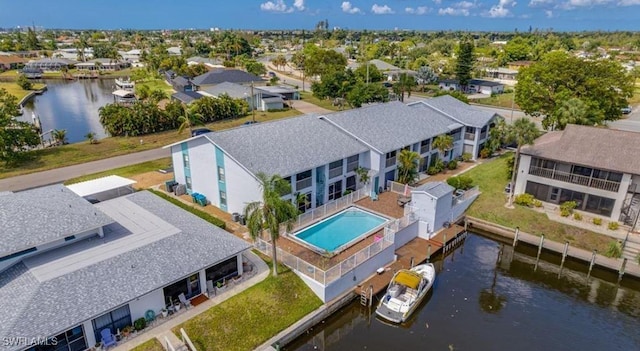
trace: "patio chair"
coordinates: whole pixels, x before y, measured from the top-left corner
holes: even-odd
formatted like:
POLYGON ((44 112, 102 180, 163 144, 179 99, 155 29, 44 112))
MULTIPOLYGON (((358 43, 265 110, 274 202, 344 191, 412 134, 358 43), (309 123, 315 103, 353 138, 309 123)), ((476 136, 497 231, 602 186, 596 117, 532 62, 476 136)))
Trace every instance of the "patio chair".
POLYGON ((101 331, 101 339, 103 348, 106 349, 111 346, 116 346, 116 343, 117 344, 115 335, 112 334, 110 328, 106 328, 101 331))
POLYGON ((372 191, 370 195, 372 201, 377 201, 378 199, 378 194, 374 191, 372 191))
POLYGON ((184 305, 187 310, 189 308, 193 306, 191 306, 191 302, 188 300, 186 298, 183 292, 179 295, 179 299, 180 303, 184 305))
POLYGON ((145 313, 145 319, 148 325, 155 321, 156 317, 156 315, 154 311, 152 310, 147 310, 145 313))

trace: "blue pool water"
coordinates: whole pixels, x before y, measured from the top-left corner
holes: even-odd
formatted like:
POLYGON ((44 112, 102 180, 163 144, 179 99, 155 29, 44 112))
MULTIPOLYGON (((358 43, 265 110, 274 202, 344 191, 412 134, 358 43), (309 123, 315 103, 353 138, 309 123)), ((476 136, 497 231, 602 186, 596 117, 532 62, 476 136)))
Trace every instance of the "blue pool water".
POLYGON ((356 208, 352 207, 328 218, 295 234, 297 238, 324 251, 332 252, 386 222, 387 219, 356 208))

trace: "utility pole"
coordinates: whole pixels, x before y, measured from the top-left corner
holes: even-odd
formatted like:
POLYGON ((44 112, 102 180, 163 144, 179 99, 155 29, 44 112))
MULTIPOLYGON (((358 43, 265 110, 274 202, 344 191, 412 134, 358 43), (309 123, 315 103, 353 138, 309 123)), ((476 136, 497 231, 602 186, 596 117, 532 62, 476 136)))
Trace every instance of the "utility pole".
POLYGON ((510 119, 510 123, 513 123, 514 108, 515 92, 515 88, 514 88, 512 100, 511 109, 510 119))
POLYGON ((251 98, 252 104, 251 102, 252 108, 252 120, 254 124, 256 122, 255 118, 256 100, 254 94, 254 83, 252 80, 250 87, 251 85, 251 98))

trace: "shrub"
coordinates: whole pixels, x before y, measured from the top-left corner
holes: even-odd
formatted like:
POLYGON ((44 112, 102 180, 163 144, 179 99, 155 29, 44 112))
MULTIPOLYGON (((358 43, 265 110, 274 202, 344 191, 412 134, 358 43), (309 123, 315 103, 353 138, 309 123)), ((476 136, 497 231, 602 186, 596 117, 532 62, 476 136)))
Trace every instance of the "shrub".
POLYGON ((622 249, 620 241, 611 241, 609 244, 607 249, 604 255, 608 257, 615 258, 620 258, 622 255, 622 249))
POLYGON ((139 331, 143 330, 146 326, 146 321, 144 317, 142 317, 140 318, 135 320, 133 325, 135 330, 138 331, 139 331))
POLYGON ((459 176, 450 177, 447 181, 448 184, 456 189, 459 189, 466 190, 471 188, 473 184, 473 181, 471 177, 463 175, 459 176))
POLYGON ((565 208, 561 208, 560 211, 560 215, 563 217, 568 217, 570 216, 572 212, 569 210, 565 208))
POLYGON ((440 172, 435 166, 432 166, 428 168, 427 173, 427 174, 432 175, 434 175, 440 172))
POLYGON ((608 225, 608 229, 611 230, 617 230, 619 227, 619 223, 614 221, 615 222, 609 222, 608 225))
POLYGON ((457 161, 453 160, 452 160, 447 164, 447 168, 450 170, 455 170, 458 166, 458 165, 457 161))
POLYGON ((522 193, 524 194, 519 194, 515 196, 514 203, 523 206, 532 207, 534 203, 535 197, 534 199, 533 195, 526 193, 522 193))
POLYGON ((573 209, 577 208, 577 203, 574 201, 566 201, 560 205, 560 212, 561 216, 566 217, 567 217, 573 213, 573 209))
POLYGON ((434 166, 438 171, 438 172, 442 172, 445 168, 445 164, 443 160, 439 159, 437 159, 434 166))
POLYGON ((462 161, 467 162, 471 161, 473 157, 471 153, 466 152, 461 155, 462 161))
POLYGON ((486 148, 481 149, 480 153, 480 157, 483 158, 487 158, 491 155, 491 151, 490 149, 485 147, 486 148))
POLYGON ((579 213, 574 213, 573 216, 574 219, 579 221, 583 219, 582 215, 579 213))
POLYGON ((593 218, 592 221, 593 224, 596 225, 601 225, 602 223, 602 219, 600 218, 593 218))
POLYGON ((535 199, 533 202, 533 206, 539 208, 543 206, 542 201, 535 199))
POLYGON ((193 214, 225 230, 226 223, 222 220, 212 216, 198 209, 188 205, 161 192, 155 190, 149 189, 150 192, 193 214))

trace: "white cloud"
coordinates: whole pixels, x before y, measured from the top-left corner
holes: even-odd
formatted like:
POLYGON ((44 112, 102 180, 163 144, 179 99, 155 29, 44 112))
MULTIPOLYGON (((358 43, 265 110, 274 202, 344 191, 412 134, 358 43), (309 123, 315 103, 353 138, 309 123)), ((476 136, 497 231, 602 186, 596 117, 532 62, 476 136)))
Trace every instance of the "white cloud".
POLYGON ((351 14, 361 13, 361 12, 360 8, 356 7, 353 7, 353 6, 350 2, 346 1, 344 2, 342 2, 341 7, 343 12, 351 14))
POLYGON ((546 10, 544 11, 547 18, 552 18, 554 17, 553 12, 552 10, 546 10))
POLYGON ((462 9, 457 9, 450 7, 446 7, 448 8, 441 8, 438 10, 438 14, 440 15, 461 16, 469 16, 469 11, 468 9, 460 8, 462 9))
MULTIPOLYGON (((513 0, 499 0, 498 4, 491 7, 489 11, 483 14, 486 17, 495 18, 499 18, 510 17, 513 15, 507 7, 515 7, 517 3, 513 0)), ((583 0, 578 0, 581 1, 583 0)))
POLYGON ((431 11, 430 10, 428 7, 424 6, 419 6, 415 8, 410 7, 406 7, 405 10, 406 13, 411 14, 422 15, 426 14, 431 11))
MULTIPOLYGON (((579 7, 591 7, 601 5, 605 5, 610 3, 614 0, 569 0, 559 6, 560 8, 569 10, 572 9, 579 7)), ((628 0, 620 0, 623 1, 630 1, 628 0)), ((635 0, 630 0, 633 1, 635 0)))
POLYGON ((467 1, 462 1, 455 4, 454 3, 454 7, 459 8, 464 8, 468 9, 475 8, 477 5, 474 3, 467 1))
POLYGON ((555 2, 555 0, 530 0, 529 4, 527 5, 530 7, 548 7, 554 4, 555 2))
POLYGON ((295 0, 293 6, 295 8, 300 11, 303 11, 305 8, 304 4, 304 0, 295 0))
POLYGON ((437 4, 441 4, 442 0, 433 0, 433 2, 437 4))
POLYGON ((371 12, 378 15, 385 14, 393 14, 394 12, 389 6, 385 5, 383 5, 373 4, 372 9, 371 7, 371 12))
POLYGON ((268 1, 260 5, 261 10, 269 12, 273 12, 288 13, 292 12, 294 10, 291 8, 287 7, 283 0, 275 0, 275 2, 272 1, 268 1))
POLYGON ((621 0, 618 2, 618 6, 635 6, 640 5, 640 0, 621 0))

